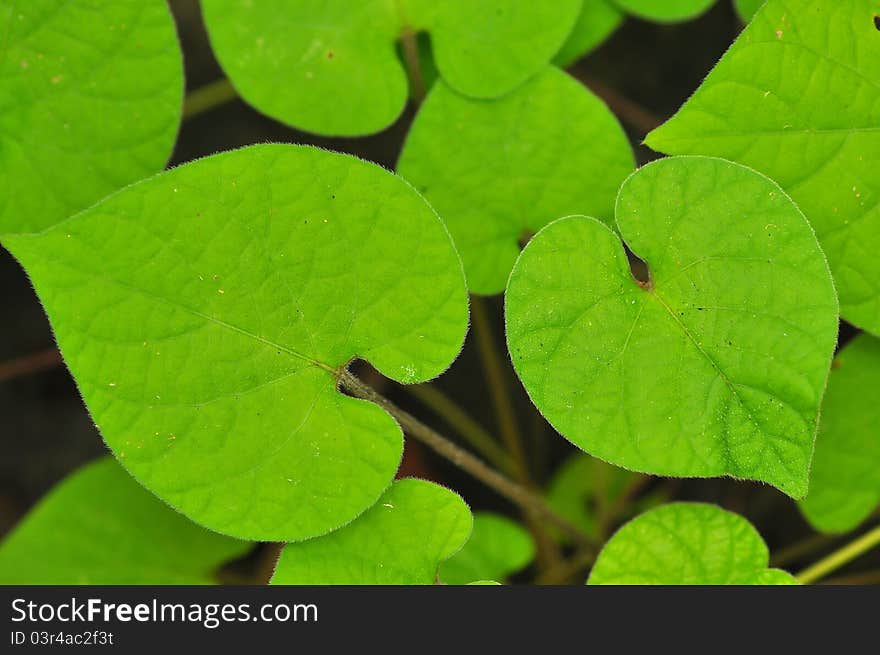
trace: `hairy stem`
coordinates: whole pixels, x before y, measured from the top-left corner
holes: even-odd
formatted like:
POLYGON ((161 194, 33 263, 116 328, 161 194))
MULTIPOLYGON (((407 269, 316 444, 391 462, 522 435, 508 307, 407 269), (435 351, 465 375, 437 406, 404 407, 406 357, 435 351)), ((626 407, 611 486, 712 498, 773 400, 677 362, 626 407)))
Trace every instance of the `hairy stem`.
POLYGON ((460 435, 478 452, 496 467, 508 474, 512 472, 512 463, 509 455, 500 447, 495 439, 475 420, 469 415, 457 404, 435 386, 424 384, 418 385, 408 385, 403 388, 450 425, 460 435))
POLYGON ((540 496, 488 466, 480 459, 440 434, 364 384, 347 370, 343 370, 338 373, 339 384, 341 388, 356 397, 372 402, 386 411, 397 420, 407 434, 418 440, 528 513, 542 518, 553 524, 578 544, 590 545, 590 538, 568 521, 554 512, 540 496))
POLYGON ((795 576, 801 584, 811 584, 842 567, 880 544, 880 524, 871 530, 807 568, 795 576))

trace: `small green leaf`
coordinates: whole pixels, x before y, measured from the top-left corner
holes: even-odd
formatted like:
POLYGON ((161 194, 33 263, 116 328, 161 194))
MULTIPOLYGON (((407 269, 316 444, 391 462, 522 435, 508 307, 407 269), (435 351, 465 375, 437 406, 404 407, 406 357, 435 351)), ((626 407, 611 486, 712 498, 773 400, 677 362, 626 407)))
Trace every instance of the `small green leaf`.
POLYGON ((106 442, 125 466, 145 486, 197 522, 232 536, 267 541, 292 541, 319 535, 345 524, 375 502, 394 477, 402 454, 402 434, 391 417, 374 405, 337 393, 337 370, 359 355, 386 375, 407 384, 439 375, 457 357, 467 328, 468 308, 461 266, 446 228, 423 199, 405 182, 377 166, 351 157, 302 146, 263 144, 195 161, 130 187, 40 235, 12 236, 3 242, 24 265, 49 315, 60 349, 106 442))
POLYGON ((457 552, 467 540, 472 528, 472 518, 468 507, 458 495, 447 489, 422 480, 404 479, 394 483, 376 504, 351 524, 322 537, 285 546, 272 579, 272 584, 297 585, 365 585, 369 584, 398 585, 429 585, 436 582, 439 565, 457 552))
POLYGON ((734 0, 734 5, 737 12, 743 22, 748 23, 754 16, 763 4, 764 4, 765 0, 734 0))
POLYGON ((489 102, 465 98, 443 84, 436 84, 418 114, 403 148, 397 171, 415 185, 444 218, 461 254, 471 292, 492 295, 501 292, 520 249, 519 240, 550 222, 566 214, 587 213, 611 221, 614 198, 619 185, 634 166, 633 155, 625 133, 607 107, 580 83, 556 68, 550 67, 508 96, 489 102))
POLYGON ((865 520, 880 503, 880 387, 880 340, 863 333, 841 350, 833 366, 824 400, 812 471, 809 495, 800 504, 805 516, 816 529, 825 532, 849 532, 865 520))
POLYGON ((880 335, 880 245, 880 186, 876 173, 880 166, 880 35, 874 23, 880 12, 880 0, 769 0, 691 98, 671 120, 647 136, 648 146, 668 154, 699 154, 725 157, 755 168, 777 181, 794 199, 811 222, 828 257, 840 295, 843 318, 867 330, 880 335))
POLYGON ((162 169, 170 156, 180 122, 183 87, 182 59, 172 17, 164 0, 93 0, 89 2, 59 2, 55 0, 29 0, 22 2, 4 2, 0 10, 0 160, 0 233, 39 231, 88 206, 109 193, 162 169))
POLYGON ((634 279, 620 237, 594 218, 572 217, 553 223, 536 236, 524 250, 511 275, 506 297, 507 340, 514 367, 536 406, 561 434, 589 453, 628 469, 663 475, 705 477, 724 475, 766 481, 797 499, 806 493, 818 412, 837 336, 837 301, 827 264, 807 221, 783 191, 769 179, 740 165, 700 156, 662 159, 639 170, 622 186, 617 203, 617 227, 629 247, 649 265, 650 283, 634 279))
POLYGON ((283 3, 252 2, 248 0, 202 0, 203 15, 218 60, 241 96, 258 110, 300 129, 327 135, 361 135, 378 131, 393 123, 403 109, 408 95, 406 74, 394 44, 407 32, 429 32, 438 71, 447 83, 460 92, 473 97, 487 98, 505 95, 541 69, 559 50, 572 28, 581 6, 581 0, 534 2, 530 0, 443 0, 396 0, 392 2, 365 2, 355 8, 349 0, 311 0, 283 3))
POLYGON ((458 553, 441 565, 440 579, 447 584, 458 585, 467 584, 471 581, 495 578, 504 579, 523 568, 531 562, 535 554, 535 546, 528 532, 517 523, 503 516, 484 512, 475 514, 473 518, 473 531, 468 541, 458 553))
POLYGON ((620 25, 624 19, 624 14, 609 0, 583 0, 581 12, 569 37, 553 60, 556 64, 562 67, 567 67, 593 50, 609 37, 620 25))
MULTIPOLYGON (((576 453, 563 463, 556 472, 548 488, 546 496, 549 504, 555 511, 583 530, 587 535, 598 537, 598 519, 603 507, 607 510, 616 506, 622 499, 624 495, 642 476, 636 473, 610 465, 603 461, 582 453, 576 453)), ((631 515, 638 511, 646 509, 660 502, 660 495, 650 494, 644 498, 630 503, 620 509, 631 515)))
POLYGON ((767 547, 760 535, 745 518, 714 505, 695 503, 671 503, 646 512, 620 528, 603 548, 589 577, 588 585, 786 585, 797 584, 796 580, 784 570, 768 568, 769 555, 767 547))
POLYGON ((716 0, 613 0, 620 8, 634 16, 651 21, 663 23, 672 23, 693 19, 704 13, 714 4, 716 0))
POLYGON ((245 554, 253 545, 207 531, 181 516, 141 487, 111 458, 107 457, 87 465, 58 484, 13 530, 0 546, 0 584, 15 585, 62 584, 66 585, 215 584, 214 573, 222 564, 245 554))

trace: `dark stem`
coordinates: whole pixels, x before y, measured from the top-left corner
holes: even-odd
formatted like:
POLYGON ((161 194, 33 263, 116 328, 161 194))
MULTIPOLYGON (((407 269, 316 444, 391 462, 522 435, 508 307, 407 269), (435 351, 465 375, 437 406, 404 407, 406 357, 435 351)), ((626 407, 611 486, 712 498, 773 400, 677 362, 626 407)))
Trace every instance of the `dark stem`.
POLYGON ((412 99, 416 105, 420 105, 423 101, 426 95, 426 89, 419 61, 417 37, 416 33, 407 25, 403 31, 401 38, 404 60, 410 84, 412 99))
POLYGON ((553 524, 578 544, 591 545, 591 539, 566 519, 555 513, 540 496, 491 468, 478 458, 434 430, 364 384, 347 370, 343 370, 338 373, 339 387, 355 397, 373 402, 394 417, 408 435, 418 440, 528 513, 538 516, 553 524))

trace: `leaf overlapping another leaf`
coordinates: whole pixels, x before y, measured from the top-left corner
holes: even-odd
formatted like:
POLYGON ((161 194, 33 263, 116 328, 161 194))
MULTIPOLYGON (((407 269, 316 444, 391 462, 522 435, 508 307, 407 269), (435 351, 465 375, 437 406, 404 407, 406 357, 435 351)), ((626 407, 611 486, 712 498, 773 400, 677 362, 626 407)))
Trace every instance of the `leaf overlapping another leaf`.
POLYGON ((827 263, 804 216, 775 183, 750 169, 722 160, 700 157, 679 157, 660 160, 639 170, 622 186, 617 203, 617 227, 629 247, 649 264, 650 282, 634 279, 620 237, 594 218, 571 217, 553 223, 537 235, 524 250, 511 274, 506 296, 507 339, 514 367, 536 406, 561 434, 589 453, 624 468, 662 475, 704 477, 724 475, 767 481, 795 498, 805 496, 820 404, 837 336, 837 301, 827 263))
POLYGON ((394 483, 376 504, 351 524, 323 537, 288 545, 284 548, 272 579, 272 584, 329 584, 344 585, 389 584, 428 585, 436 582, 439 564, 455 554, 466 542, 472 530, 472 518, 466 503, 454 492, 429 482, 413 479, 402 479, 394 483))
POLYGON ((379 131, 392 123, 402 111, 408 96, 407 76, 396 51, 396 42, 406 33, 428 31, 438 71, 444 80, 461 93, 480 98, 496 97, 509 92, 541 69, 556 54, 571 30, 581 6, 580 0, 559 0, 536 3, 529 0, 444 0, 386 0, 352 3, 345 0, 256 3, 240 0, 202 0, 203 13, 214 51, 230 80, 245 100, 264 113, 303 130, 329 135, 360 135, 379 131))
POLYGON ((63 355, 106 442, 125 466, 140 482, 192 519, 222 533, 255 540, 290 541, 319 535, 345 524, 375 502, 393 478, 402 454, 402 434, 392 418, 374 405, 336 392, 337 370, 359 355, 388 376, 405 383, 427 380, 441 373, 458 355, 468 323, 467 297, 460 263, 446 228, 424 200, 402 180, 373 164, 308 147, 263 144, 189 163, 133 186, 41 234, 5 238, 3 242, 24 265, 46 309, 63 355))
POLYGON ((880 14, 879 0, 768 0, 695 93, 668 122, 647 136, 647 145, 666 154, 695 154, 719 156, 749 165, 773 178, 793 197, 812 224, 829 260, 840 296, 843 319, 880 335, 880 259, 875 255, 880 245, 880 185, 875 172, 880 168, 880 35, 875 26, 875 16, 880 14))

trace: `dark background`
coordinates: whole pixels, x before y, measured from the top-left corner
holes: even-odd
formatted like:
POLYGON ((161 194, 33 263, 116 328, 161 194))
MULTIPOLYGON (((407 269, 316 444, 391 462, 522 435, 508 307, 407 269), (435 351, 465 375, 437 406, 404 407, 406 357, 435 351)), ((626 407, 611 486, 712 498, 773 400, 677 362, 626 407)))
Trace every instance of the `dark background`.
MULTIPOLYGON (((52 348, 51 329, 23 272, 8 253, 0 249, 0 289, 2 293, 2 319, 0 323, 0 535, 4 534, 50 487, 78 466, 106 451, 67 371, 50 361, 24 367, 38 369, 14 376, 10 362, 52 348)), ((654 155, 639 143, 649 129, 670 116, 699 84, 743 27, 727 0, 723 0, 698 20, 672 26, 657 25, 630 18, 605 44, 569 70, 605 99, 627 129, 641 164, 654 155)), ((410 106, 393 126, 378 135, 362 138, 324 138, 296 131, 257 113, 237 99, 183 122, 171 165, 238 146, 269 141, 314 144, 354 154, 392 169, 415 111, 410 106)), ((791 500, 769 486, 728 480, 655 480, 647 490, 661 488, 678 499, 711 501, 747 516, 758 528, 774 552, 809 537, 811 532, 791 500)), ((515 400, 537 482, 545 483, 556 464, 575 450, 536 414, 510 368, 508 383, 515 400)), ((211 53, 196 0, 170 0, 183 46, 188 92, 223 76, 211 53)), ((476 349, 470 336, 463 354, 437 384, 493 433, 498 432, 476 349)), ((474 508, 514 513, 504 501, 409 439, 402 473, 437 480, 459 491, 474 508)), ((384 384, 383 393, 441 431, 448 431, 442 422, 392 385, 384 384)), ((499 348, 504 351, 500 297, 489 300, 499 348)), ((843 574, 879 565, 880 553, 844 570, 843 574)), ((835 545, 827 538, 811 556, 790 561, 796 567, 835 545)))

